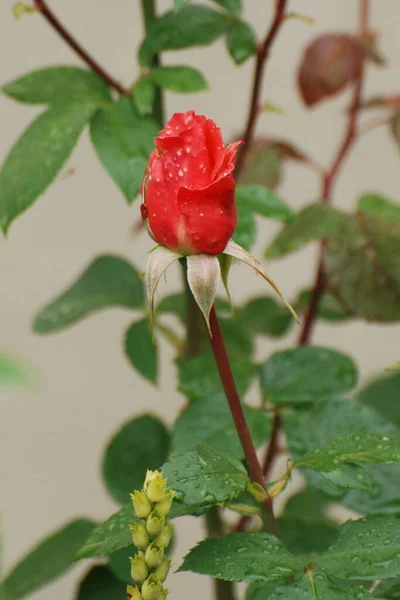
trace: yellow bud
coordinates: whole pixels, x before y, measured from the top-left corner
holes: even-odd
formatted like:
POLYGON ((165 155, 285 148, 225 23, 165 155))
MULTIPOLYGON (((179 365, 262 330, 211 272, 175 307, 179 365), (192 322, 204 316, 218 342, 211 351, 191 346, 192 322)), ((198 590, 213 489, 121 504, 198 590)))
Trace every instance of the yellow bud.
POLYGON ((165 525, 165 521, 164 517, 159 515, 158 510, 154 510, 149 516, 146 523, 146 528, 148 533, 153 537, 157 536, 161 532, 165 525))
POLYGON ((156 508, 157 512, 161 515, 166 516, 169 512, 171 508, 172 503, 175 496, 176 495, 174 491, 170 490, 168 490, 163 498, 164 499, 157 503, 156 508))
POLYGON ((166 490, 167 480, 163 477, 159 471, 147 471, 144 487, 146 493, 151 502, 160 502, 165 499, 166 494, 166 490))
POLYGON ((171 564, 172 561, 168 559, 164 559, 162 563, 157 568, 154 573, 158 578, 161 582, 164 582, 168 574, 171 564))
POLYGON ((132 558, 130 558, 131 562, 131 576, 134 581, 140 584, 147 578, 148 574, 148 568, 146 563, 144 559, 144 552, 139 552, 132 558))
POLYGON ((143 600, 142 596, 139 589, 135 586, 128 585, 127 588, 127 594, 128 600, 143 600))
POLYGON ((159 597, 163 590, 162 585, 159 579, 153 574, 143 583, 142 590, 142 594, 143 600, 158 600, 159 597))
POLYGON ((138 521, 133 523, 133 524, 129 526, 132 533, 133 544, 138 548, 141 549, 147 548, 150 542, 150 538, 145 526, 142 522, 138 521))
POLYGON ((155 568, 161 565, 164 559, 164 548, 159 546, 154 542, 146 549, 145 556, 145 561, 149 568, 155 568))
POLYGON ((166 589, 162 589, 162 590, 159 595, 157 599, 158 600, 165 600, 166 597, 169 592, 170 591, 166 589))
POLYGON ((152 510, 152 506, 150 501, 146 494, 142 491, 135 490, 133 494, 130 495, 133 503, 134 510, 136 514, 139 518, 147 518, 152 510))
POLYGON ((158 546, 165 548, 168 546, 171 540, 174 527, 171 523, 167 523, 157 537, 155 541, 156 542, 158 546))

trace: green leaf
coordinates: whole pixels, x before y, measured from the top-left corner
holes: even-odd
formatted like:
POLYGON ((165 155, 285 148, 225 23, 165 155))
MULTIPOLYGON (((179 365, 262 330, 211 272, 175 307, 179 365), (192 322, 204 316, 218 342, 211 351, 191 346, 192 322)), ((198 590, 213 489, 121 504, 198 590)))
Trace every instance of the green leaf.
POLYGON ((262 581, 250 583, 247 587, 246 591, 245 600, 268 600, 280 582, 279 580, 275 580, 271 582, 262 581))
POLYGON ((68 104, 72 102, 82 104, 91 104, 98 107, 111 101, 108 88, 102 79, 95 73, 86 69, 68 66, 58 66, 56 67, 48 67, 31 72, 3 86, 2 91, 8 96, 23 103, 34 104, 68 104))
POLYGON ((391 322, 400 320, 400 225, 387 216, 366 210, 353 217, 349 216, 342 220, 341 226, 327 242, 326 253, 326 271, 329 289, 341 302, 345 309, 368 320, 383 322, 391 322))
POLYGON ((131 501, 121 509, 112 515, 103 523, 95 527, 76 553, 76 560, 98 556, 107 556, 120 549, 132 544, 132 534, 129 527, 136 519, 132 504, 131 501))
POLYGON ((307 454, 297 461, 296 466, 311 468, 320 471, 325 471, 332 470, 339 464, 348 462, 358 464, 392 464, 400 462, 400 442, 392 439, 385 435, 374 433, 351 433, 338 438, 329 444, 311 453, 307 454))
MULTIPOLYGON (((322 574, 318 573, 313 576, 313 582, 308 575, 299 582, 279 586, 268 598, 268 600, 362 600, 368 600, 372 597, 365 588, 359 586, 348 588, 338 587, 322 574)), ((250 600, 256 600, 254 597, 250 600)))
POLYGON ((131 564, 129 558, 133 556, 137 551, 136 547, 131 544, 131 545, 121 548, 115 552, 111 554, 109 558, 108 565, 113 574, 120 580, 127 584, 132 584, 131 573, 130 575, 131 568, 131 564))
POLYGON ((0 225, 5 233, 14 219, 28 208, 46 189, 56 176, 69 157, 81 134, 86 124, 90 119, 96 107, 90 104, 76 104, 58 105, 48 109, 30 124, 10 151, 1 167, 0 176, 0 225))
MULTIPOLYGON (((172 435, 172 448, 174 452, 183 452, 195 449, 198 442, 203 442, 217 450, 221 450, 238 459, 243 459, 243 452, 231 414, 224 398, 212 396, 201 401, 190 404, 178 417, 175 423, 172 435)), ((261 446, 269 436, 271 428, 269 419, 265 411, 248 406, 242 406, 255 448, 261 446)))
POLYGON ((242 8, 242 4, 241 0, 214 0, 214 2, 215 2, 224 8, 228 11, 237 16, 241 14, 242 8))
POLYGON ((265 186, 272 189, 276 187, 281 178, 282 164, 283 160, 282 151, 268 140, 261 138, 256 138, 253 143, 249 151, 242 171, 239 178, 240 184, 257 184, 265 186))
MULTIPOLYGON (((113 514, 104 522, 94 528, 94 529, 77 554, 76 560, 98 556, 108 556, 125 547, 132 546, 132 535, 129 527, 136 519, 131 501, 117 512, 113 514)), ((188 515, 197 516, 201 515, 209 507, 188 506, 180 502, 174 501, 168 517, 170 519, 188 515)))
POLYGON ((202 91, 208 88, 208 85, 206 80, 202 73, 193 67, 183 66, 163 66, 161 67, 153 67, 151 70, 151 77, 155 83, 171 91, 179 93, 189 93, 202 91))
POLYGON ((150 382, 156 383, 158 379, 158 358, 157 349, 153 341, 151 329, 147 317, 132 324, 127 331, 125 335, 124 345, 125 353, 132 366, 150 382))
POLYGON ((292 553, 301 555, 313 553, 319 553, 327 549, 331 544, 335 538, 337 529, 336 524, 325 516, 328 498, 315 488, 308 487, 288 500, 283 516, 278 519, 278 527, 281 538, 288 548, 292 553))
POLYGON ((169 449, 169 435, 163 423, 152 415, 145 415, 128 422, 116 433, 108 444, 105 450, 102 466, 103 479, 110 494, 115 500, 124 504, 129 498, 129 494, 136 489, 142 489, 147 469, 158 469, 167 458, 169 449))
POLYGON ((263 216, 267 218, 271 218, 285 222, 291 222, 296 220, 296 216, 292 209, 281 200, 273 191, 262 185, 250 184, 246 185, 242 184, 237 186, 235 195, 238 208, 247 213, 255 213, 263 216))
POLYGON ((329 205, 325 204, 313 204, 303 209, 298 215, 294 223, 290 223, 284 226, 267 250, 265 256, 270 259, 285 256, 298 250, 310 242, 316 240, 324 238, 336 233, 341 223, 343 222, 344 216, 329 205))
POLYGON ((221 502, 226 502, 232 499, 245 489, 249 481, 246 471, 240 462, 229 455, 203 444, 198 444, 195 450, 174 455, 162 468, 163 475, 168 479, 168 486, 176 491, 177 500, 187 505, 197 506, 210 505, 221 502))
POLYGON ((293 320, 286 307, 279 303, 273 297, 259 297, 252 299, 237 312, 235 314, 235 320, 238 321, 254 335, 265 335, 275 337, 279 337, 286 333, 290 326, 293 320))
POLYGON ((392 202, 380 195, 376 194, 366 194, 359 199, 358 206, 358 211, 363 212, 369 212, 384 216, 395 222, 400 222, 400 205, 392 202))
POLYGON ((257 46, 257 42, 254 30, 249 24, 241 21, 236 21, 229 29, 227 35, 227 47, 230 55, 238 66, 239 65, 245 62, 250 57, 255 54, 257 46))
MULTIPOLYGON (((319 304, 318 311, 318 317, 324 320, 332 322, 342 322, 351 318, 351 314, 346 311, 334 296, 329 293, 324 293, 319 304)), ((312 291, 310 290, 302 290, 299 294, 294 305, 297 312, 298 312, 307 308, 311 299, 312 291)))
POLYGON ((27 554, 11 571, 3 581, 3 589, 7 600, 15 600, 31 594, 49 583, 67 571, 72 565, 76 553, 94 527, 94 523, 86 519, 80 519, 71 522, 61 529, 44 539, 27 554))
POLYGON ((166 50, 176 50, 196 46, 209 45, 223 34, 231 24, 232 20, 231 16, 213 10, 205 6, 190 4, 182 8, 178 13, 172 10, 167 12, 154 21, 147 32, 147 36, 139 48, 139 63, 142 68, 151 67, 153 55, 166 50))
POLYGON ((119 600, 126 595, 126 585, 114 576, 110 570, 105 566, 93 566, 90 570, 84 577, 79 586, 76 596, 76 600, 119 600))
POLYGON ((329 575, 351 580, 376 580, 393 578, 400 576, 400 518, 380 516, 378 517, 369 517, 345 523, 339 530, 338 538, 327 552, 319 556, 318 563, 329 575))
POLYGON ((289 553, 281 541, 266 533, 235 533, 217 538, 209 538, 198 544, 184 559, 179 571, 190 571, 229 581, 272 581, 287 578, 300 573, 302 568, 296 557, 289 553))
POLYGON ((254 244, 256 240, 257 232, 257 227, 254 216, 249 212, 238 206, 237 208, 238 212, 238 216, 237 225, 235 231, 233 235, 233 240, 238 244, 249 251, 254 244))
MULTIPOLYGON (((178 363, 179 373, 179 391, 188 397, 192 401, 199 400, 203 400, 218 393, 221 393, 223 389, 212 353, 208 351, 199 356, 188 358, 179 359, 178 363)), ((250 385, 255 373, 255 366, 245 358, 238 358, 232 365, 233 372, 239 395, 242 398, 250 385)))
POLYGON ((385 375, 372 381, 360 391, 357 395, 358 400, 374 409, 378 412, 388 421, 400 427, 400 374, 396 373, 389 375, 385 375))
POLYGON ((17 386, 30 386, 32 383, 32 376, 31 369, 20 359, 2 351, 0 351, 0 387, 17 386))
POLYGON ((149 117, 143 118, 137 112, 130 98, 121 98, 119 101, 97 112, 91 123, 91 140, 100 161, 125 196, 128 202, 132 202, 139 192, 149 155, 154 147, 154 137, 158 134, 159 126, 149 117))
MULTIPOLYGON (((372 433, 378 433, 398 440, 398 430, 392 425, 386 423, 380 415, 368 407, 354 400, 340 400, 336 399, 315 406, 309 410, 285 415, 284 422, 284 428, 290 453, 295 461, 299 459, 306 454, 324 446, 339 437, 347 434, 372 433)), ((371 481, 369 493, 352 490, 346 492, 320 476, 320 474, 306 469, 305 474, 312 484, 334 498, 340 498, 345 505, 364 514, 400 514, 400 490, 398 484, 400 469, 399 465, 373 467, 366 465, 363 470, 368 474, 371 481)))
POLYGON ((156 90, 153 79, 148 74, 141 76, 135 83, 132 90, 134 101, 140 115, 151 113, 155 96, 156 90))
POLYGON ((130 308, 140 308, 144 306, 144 294, 143 285, 135 268, 122 258, 110 255, 104 255, 96 258, 68 289, 41 310, 34 320, 33 328, 36 333, 51 333, 65 328, 88 316, 94 312, 113 306, 120 306, 130 308))
POLYGON ((262 396, 267 400, 276 404, 299 404, 329 399, 343 394, 352 389, 357 384, 357 369, 351 358, 344 354, 328 348, 304 346, 294 349, 274 353, 260 369, 260 381, 262 396))

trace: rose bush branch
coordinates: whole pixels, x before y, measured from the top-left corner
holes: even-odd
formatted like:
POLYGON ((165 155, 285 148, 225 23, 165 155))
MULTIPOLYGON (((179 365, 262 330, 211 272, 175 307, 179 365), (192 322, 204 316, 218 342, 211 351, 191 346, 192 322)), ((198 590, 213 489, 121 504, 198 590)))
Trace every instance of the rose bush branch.
POLYGON ((34 6, 37 11, 41 13, 46 20, 60 36, 79 56, 84 62, 104 80, 107 84, 118 92, 122 96, 130 96, 130 90, 124 87, 93 58, 72 35, 58 19, 48 6, 46 0, 34 0, 34 6))
POLYGON ((214 305, 217 289, 221 279, 221 269, 218 255, 225 254, 245 263, 270 284, 296 317, 294 312, 276 285, 264 272, 255 258, 231 239, 236 227, 237 215, 235 200, 235 181, 233 175, 236 155, 240 142, 230 144, 225 148, 220 129, 213 121, 192 111, 174 114, 165 127, 155 139, 155 149, 151 155, 142 185, 143 202, 141 206, 142 219, 146 222, 149 234, 159 245, 149 254, 146 282, 151 316, 154 312, 154 296, 161 276, 174 261, 185 262, 187 282, 194 299, 205 321, 217 367, 252 479, 264 490, 262 494, 271 531, 277 536, 277 527, 274 519, 272 503, 269 497, 263 474, 245 418, 220 329, 214 305))
POLYGON ((257 52, 253 80, 249 110, 243 139, 244 145, 238 155, 235 171, 236 177, 239 177, 244 165, 247 154, 250 150, 253 139, 256 126, 260 103, 260 98, 265 70, 265 64, 269 56, 272 45, 285 19, 285 11, 287 0, 277 0, 276 4, 274 17, 263 43, 258 47, 257 52))
MULTIPOLYGON (((357 138, 359 112, 362 105, 362 91, 364 79, 364 65, 362 65, 357 79, 354 84, 353 96, 349 111, 343 139, 334 157, 331 167, 324 174, 322 178, 320 195, 322 203, 331 203, 333 191, 338 176, 357 138)), ((298 345, 303 345, 309 343, 311 337, 317 314, 319 305, 326 287, 326 283, 324 265, 324 257, 325 243, 322 239, 320 248, 312 294, 305 315, 302 328, 299 337, 298 345)), ((368 31, 369 0, 360 0, 360 35, 365 36, 368 31)))
POLYGON ((254 481, 264 489, 266 493, 264 504, 266 510, 269 529, 274 535, 279 536, 278 530, 274 516, 273 505, 268 493, 262 469, 255 450, 254 446, 246 421, 232 372, 214 305, 210 313, 210 333, 209 338, 213 353, 224 390, 235 425, 243 450, 252 480, 254 481))

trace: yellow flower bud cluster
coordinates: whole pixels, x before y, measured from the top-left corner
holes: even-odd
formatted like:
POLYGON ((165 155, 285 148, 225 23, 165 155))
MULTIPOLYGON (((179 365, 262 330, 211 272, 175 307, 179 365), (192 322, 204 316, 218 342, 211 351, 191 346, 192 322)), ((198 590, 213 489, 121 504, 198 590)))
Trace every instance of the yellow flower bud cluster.
POLYGON ((127 590, 128 600, 164 600, 168 592, 163 586, 171 565, 171 561, 165 557, 165 550, 170 543, 173 531, 173 527, 166 519, 171 507, 175 492, 167 488, 167 481, 159 471, 147 471, 146 477, 142 491, 135 490, 131 497, 137 519, 130 527, 132 534, 133 543, 138 550, 137 554, 131 558, 131 575, 135 585, 128 585, 127 590))

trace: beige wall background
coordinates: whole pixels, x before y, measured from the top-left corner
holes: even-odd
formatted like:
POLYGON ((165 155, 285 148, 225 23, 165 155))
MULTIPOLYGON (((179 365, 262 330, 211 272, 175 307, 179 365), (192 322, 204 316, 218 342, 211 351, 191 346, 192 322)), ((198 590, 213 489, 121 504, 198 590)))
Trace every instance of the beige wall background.
MULTIPOLYGON (((142 411, 154 411, 171 423, 183 400, 175 390, 176 380, 169 349, 161 343, 162 375, 160 388, 152 387, 134 373, 121 352, 121 336, 133 318, 127 311, 114 310, 97 315, 57 336, 39 337, 30 333, 32 314, 71 281, 98 253, 111 252, 127 257, 143 270, 150 242, 145 235, 134 242, 129 231, 138 213, 138 202, 130 208, 99 163, 85 133, 64 171, 73 166, 76 174, 67 178, 59 177, 44 196, 12 226, 7 239, 0 239, 0 345, 31 362, 39 376, 35 390, 2 392, 0 406, 0 505, 4 517, 5 567, 11 566, 37 539, 76 515, 91 515, 100 521, 118 508, 105 494, 98 471, 104 442, 125 420, 142 411)), ((290 9, 315 17, 313 27, 294 20, 285 24, 273 49, 262 97, 283 107, 285 116, 266 114, 260 118, 259 132, 286 138, 300 144, 324 165, 328 164, 343 132, 345 95, 308 112, 304 109, 294 86, 295 72, 304 43, 322 31, 351 30, 357 22, 357 0, 290 0, 290 9)), ((103 65, 126 84, 136 77, 135 49, 142 35, 138 1, 51 0, 51 5, 65 23, 103 65)), ((232 65, 221 42, 209 48, 167 54, 164 62, 190 64, 204 70, 212 91, 191 96, 166 95, 168 112, 193 108, 217 120, 228 139, 240 130, 245 116, 253 65, 248 63, 239 69, 232 65)), ((11 15, 12 1, 2 0, 0 7, 0 30, 1 82, 44 65, 81 64, 39 15, 25 16, 17 23, 11 15)), ((379 191, 399 201, 399 151, 383 129, 376 129, 361 140, 339 178, 334 198, 338 206, 351 209, 360 191, 379 191)), ((353 355, 359 363, 362 381, 399 359, 399 326, 375 326, 356 321, 344 326, 317 325, 315 343, 330 345, 353 355)), ((381 47, 389 61, 387 69, 368 68, 367 93, 397 92, 400 79, 399 6, 398 0, 372 0, 372 26, 382 37, 381 47)), ((289 295, 312 280, 316 247, 310 247, 292 258, 268 266, 270 273, 289 295)), ((13 142, 40 109, 24 106, 0 96, 1 133, 0 154, 3 158, 13 142)), ((296 209, 318 197, 318 179, 301 166, 288 165, 280 194, 296 209)), ((208 578, 179 573, 168 580, 172 598, 199 600, 209 596, 208 578)), ((245 268, 235 267, 231 278, 233 296, 237 301, 265 290, 262 281, 245 268)), ((246 17, 262 36, 271 18, 273 0, 244 0, 246 17)), ((181 556, 203 535, 200 522, 183 518, 179 523, 175 561, 178 566, 181 556)), ((71 598, 77 578, 86 566, 80 565, 60 581, 33 596, 42 600, 71 598)), ((260 254, 276 230, 276 224, 261 221, 256 254, 260 254)), ((264 344, 260 356, 291 343, 295 338, 264 344)), ((180 283, 175 273, 168 278, 168 292, 180 283)), ((159 1, 161 10, 171 5, 171 0, 159 1)))

